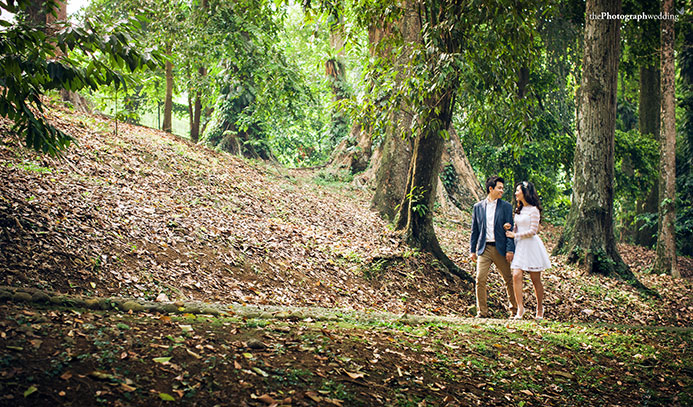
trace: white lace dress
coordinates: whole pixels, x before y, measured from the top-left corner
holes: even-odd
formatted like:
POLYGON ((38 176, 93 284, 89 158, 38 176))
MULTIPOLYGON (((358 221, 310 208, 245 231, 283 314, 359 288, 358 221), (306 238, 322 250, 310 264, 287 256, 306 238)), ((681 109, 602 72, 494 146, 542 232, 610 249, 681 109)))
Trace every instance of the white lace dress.
POLYGON ((539 210, 534 206, 527 206, 522 208, 520 213, 515 215, 514 219, 515 227, 515 251, 513 260, 511 264, 511 269, 520 269, 525 271, 536 272, 544 270, 552 266, 547 252, 541 238, 537 235, 540 218, 539 210))

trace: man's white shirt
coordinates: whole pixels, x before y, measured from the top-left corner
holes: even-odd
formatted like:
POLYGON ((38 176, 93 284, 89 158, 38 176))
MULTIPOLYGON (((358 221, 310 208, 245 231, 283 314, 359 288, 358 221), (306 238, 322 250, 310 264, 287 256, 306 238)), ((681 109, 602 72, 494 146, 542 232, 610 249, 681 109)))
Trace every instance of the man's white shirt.
POLYGON ((497 207, 498 199, 491 201, 490 202, 487 197, 486 214, 486 242, 495 242, 494 226, 496 209, 497 207))

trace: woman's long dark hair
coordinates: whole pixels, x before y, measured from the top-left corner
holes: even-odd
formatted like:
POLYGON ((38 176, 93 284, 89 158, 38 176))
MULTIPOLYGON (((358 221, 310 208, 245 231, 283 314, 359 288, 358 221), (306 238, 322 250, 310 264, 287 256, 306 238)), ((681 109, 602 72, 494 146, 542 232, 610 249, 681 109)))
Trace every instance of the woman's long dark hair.
MULTIPOLYGON (((538 194, 534 186, 531 182, 523 181, 517 185, 521 188, 525 201, 529 204, 537 207, 541 214, 543 210, 540 201, 538 194)), ((520 213, 523 206, 522 202, 518 201, 515 213, 518 214, 520 213)))

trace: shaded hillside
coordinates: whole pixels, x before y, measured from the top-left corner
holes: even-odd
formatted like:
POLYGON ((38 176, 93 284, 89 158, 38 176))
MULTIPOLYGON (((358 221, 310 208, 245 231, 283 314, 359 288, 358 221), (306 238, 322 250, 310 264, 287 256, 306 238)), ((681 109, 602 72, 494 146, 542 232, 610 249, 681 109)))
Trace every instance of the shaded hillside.
MULTIPOLYGON (((0 285, 31 286, 69 293, 128 296, 152 300, 161 298, 255 304, 304 305, 399 312, 469 315, 474 312, 473 288, 439 273, 429 257, 399 245, 399 238, 369 209, 368 192, 343 184, 330 184, 309 171, 284 169, 223 154, 158 131, 120 123, 116 137, 112 121, 98 117, 73 115, 64 110, 53 111, 53 123, 79 140, 60 160, 39 156, 22 148, 17 138, 8 136, 9 123, 1 124, 0 171, 4 183, 0 187, 0 285)), ((642 281, 662 295, 661 301, 643 297, 625 283, 596 276, 581 276, 578 270, 564 267, 560 258, 553 259, 556 266, 547 273, 547 317, 562 320, 592 320, 655 324, 690 325, 693 316, 691 279, 673 281, 669 277, 638 274, 642 281)), ((438 230, 444 248, 461 267, 471 273, 472 265, 467 263, 469 219, 439 219, 438 230)), ((653 252, 625 246, 620 250, 638 273, 652 260, 653 252)), ((490 304, 495 316, 503 317, 499 279, 494 272, 490 284, 490 304)), ((541 234, 550 247, 559 233, 549 226, 541 234)), ((683 273, 691 277, 691 259, 681 259, 683 273)))

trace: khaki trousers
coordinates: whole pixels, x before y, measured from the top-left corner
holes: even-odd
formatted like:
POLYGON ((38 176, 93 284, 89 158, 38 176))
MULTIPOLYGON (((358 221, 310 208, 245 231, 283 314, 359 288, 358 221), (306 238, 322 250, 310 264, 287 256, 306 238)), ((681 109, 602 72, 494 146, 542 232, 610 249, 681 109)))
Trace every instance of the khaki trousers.
POLYGON ((491 263, 495 264, 505 283, 511 312, 514 316, 517 310, 517 303, 514 295, 512 274, 510 269, 510 265, 504 256, 500 254, 496 247, 487 245, 483 253, 477 258, 476 283, 476 291, 477 307, 478 313, 482 316, 488 316, 487 293, 487 282, 490 269, 491 263))

